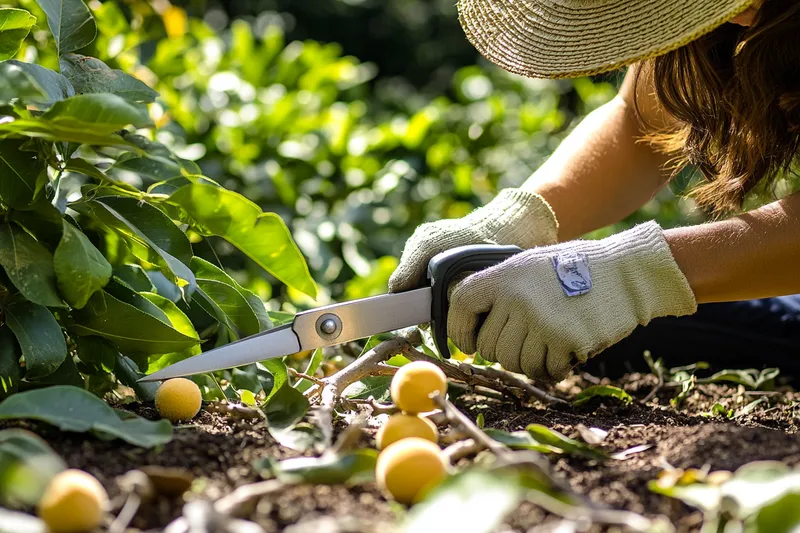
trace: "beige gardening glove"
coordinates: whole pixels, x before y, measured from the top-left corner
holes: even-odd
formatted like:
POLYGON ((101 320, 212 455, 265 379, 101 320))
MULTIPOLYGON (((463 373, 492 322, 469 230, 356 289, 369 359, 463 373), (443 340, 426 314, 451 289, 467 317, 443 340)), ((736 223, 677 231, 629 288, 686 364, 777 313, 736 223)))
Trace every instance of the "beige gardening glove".
POLYGON ((462 218, 441 220, 420 225, 405 245, 399 265, 389 280, 389 292, 400 292, 421 286, 425 281, 429 261, 436 255, 446 250, 465 245, 484 244, 515 245, 525 249, 557 242, 558 222, 548 203, 540 195, 517 189, 505 189, 491 202, 462 218))
POLYGON ((582 362, 628 336, 638 325, 645 325, 655 317, 693 314, 697 307, 693 291, 675 261, 658 223, 650 222, 610 237, 595 241, 573 241, 525 251, 493 267, 473 274, 458 284, 451 293, 447 334, 464 353, 478 352, 487 360, 500 363, 506 370, 523 373, 536 380, 559 381, 566 377, 576 362, 582 362))

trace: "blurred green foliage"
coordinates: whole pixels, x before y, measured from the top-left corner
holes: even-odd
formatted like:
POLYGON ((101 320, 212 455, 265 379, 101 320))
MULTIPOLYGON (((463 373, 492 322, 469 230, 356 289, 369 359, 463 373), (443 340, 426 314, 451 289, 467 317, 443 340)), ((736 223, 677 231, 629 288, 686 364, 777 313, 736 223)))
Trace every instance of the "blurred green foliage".
MULTIPOLYGON (((197 162, 204 174, 255 201, 262 209, 280 214, 290 227, 322 291, 316 302, 381 293, 407 238, 420 223, 445 217, 459 217, 489 200, 500 188, 519 185, 542 163, 582 117, 614 96, 619 79, 535 80, 521 78, 481 64, 458 68, 438 97, 396 77, 381 76, 377 66, 343 54, 340 44, 287 40, 280 23, 264 24, 264 17, 249 17, 218 29, 165 3, 131 2, 92 4, 101 34, 91 52, 113 66, 135 74, 162 94, 150 111, 160 127, 156 138, 183 158, 197 162)), ((296 293, 275 292, 276 283, 224 242, 216 242, 208 258, 216 254, 239 281, 273 303, 273 308, 287 301, 303 307, 315 303, 296 293)), ((667 190, 622 224, 596 233, 601 235, 642 219, 656 217, 667 226, 685 222, 691 203, 677 199, 667 190)), ((132 175, 135 186, 148 187, 147 176, 132 175)), ((398 44, 391 53, 401 60, 405 57, 398 44)))

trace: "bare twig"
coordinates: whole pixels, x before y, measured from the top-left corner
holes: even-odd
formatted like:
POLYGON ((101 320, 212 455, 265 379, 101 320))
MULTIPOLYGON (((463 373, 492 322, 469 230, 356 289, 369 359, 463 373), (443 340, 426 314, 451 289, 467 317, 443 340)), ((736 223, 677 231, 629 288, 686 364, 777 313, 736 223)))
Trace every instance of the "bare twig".
POLYGON ((263 419, 267 417, 262 410, 254 407, 250 407, 246 405, 237 403, 230 403, 227 401, 218 401, 216 402, 210 402, 204 406, 204 409, 209 412, 227 415, 239 420, 246 420, 263 419))
POLYGON ((268 495, 282 491, 286 488, 286 484, 275 479, 243 485, 239 487, 229 494, 221 498, 214 503, 214 509, 219 513, 231 516, 243 516, 242 511, 256 500, 268 495))
POLYGON ((634 531, 645 533, 653 530, 656 523, 664 526, 659 530, 674 531, 667 521, 658 519, 652 520, 632 512, 586 506, 576 506, 565 503, 541 491, 529 491, 526 499, 554 514, 570 520, 584 522, 588 524, 600 524, 621 526, 626 527, 634 531))
POLYGON ((108 533, 123 533, 135 516, 141 504, 142 500, 138 494, 134 492, 130 492, 127 497, 125 503, 115 519, 110 525, 108 529, 108 533))
POLYGON ((451 464, 456 462, 461 459, 475 454, 483 450, 485 448, 480 444, 471 439, 458 440, 443 450, 443 455, 449 460, 451 464))
POLYGON ((326 428, 333 427, 333 412, 341 398, 341 394, 347 386, 369 375, 386 375, 390 369, 392 373, 397 369, 379 364, 387 359, 400 352, 402 347, 409 342, 404 337, 397 337, 381 343, 366 353, 354 362, 333 375, 323 380, 324 384, 316 385, 306 391, 306 397, 311 398, 319 394, 319 404, 316 410, 316 416, 320 425, 326 428))
POLYGON ((425 354, 415 349, 413 344, 420 341, 419 330, 412 330, 407 337, 399 336, 381 343, 367 352, 351 364, 329 377, 322 379, 303 394, 311 401, 319 399, 315 412, 315 417, 329 442, 332 432, 334 411, 342 400, 342 392, 351 384, 367 376, 373 375, 392 376, 398 369, 383 363, 391 357, 400 353, 412 361, 427 361, 439 366, 449 379, 465 383, 468 387, 482 387, 522 401, 536 399, 550 404, 569 405, 565 401, 550 395, 512 374, 495 368, 478 366, 452 361, 443 361, 425 354))
POLYGON ((324 385, 324 381, 322 378, 318 378, 296 370, 296 369, 290 367, 286 367, 288 371, 293 377, 307 380, 318 385, 324 385))
POLYGON ((665 382, 663 372, 659 370, 657 375, 658 379, 658 382, 648 394, 642 401, 643 404, 645 404, 652 400, 664 386, 665 382))
POLYGON ((371 415, 391 414, 390 415, 401 411, 393 403, 385 404, 377 402, 372 398, 368 399, 348 399, 348 402, 355 405, 362 405, 367 406, 372 410, 371 415))
POLYGON ((427 361, 435 364, 440 367, 448 378, 464 382, 472 386, 482 386, 517 398, 523 401, 533 398, 549 404, 568 405, 568 402, 553 396, 508 372, 496 368, 473 365, 449 360, 441 361, 415 349, 410 343, 406 343, 401 349, 401 353, 407 358, 414 361, 427 361))
POLYGON ((498 441, 492 439, 482 431, 450 402, 444 396, 437 393, 432 398, 434 402, 445 414, 453 426, 461 430, 472 439, 475 443, 483 449, 488 449, 496 455, 500 456, 509 453, 513 453, 508 447, 498 441))

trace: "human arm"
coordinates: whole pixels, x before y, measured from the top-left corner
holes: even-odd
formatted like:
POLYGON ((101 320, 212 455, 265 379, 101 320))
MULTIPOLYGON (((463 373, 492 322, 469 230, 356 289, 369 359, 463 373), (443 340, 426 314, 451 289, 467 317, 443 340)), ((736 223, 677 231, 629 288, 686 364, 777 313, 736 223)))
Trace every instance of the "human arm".
POLYGON ((686 276, 699 303, 730 301, 777 296, 800 293, 800 277, 797 270, 800 265, 800 194, 795 194, 786 198, 724 221, 667 230, 665 235, 677 263, 686 276))
POLYGON ((661 316, 679 316, 694 313, 698 302, 716 302, 800 293, 797 267, 800 257, 800 193, 761 208, 724 221, 664 231, 654 221, 598 241, 572 241, 528 250, 498 265, 468 277, 452 291, 448 331, 454 343, 465 352, 479 351, 484 358, 502 363, 504 368, 544 380, 562 380, 576 362, 582 362, 626 337, 635 328, 661 316))
POLYGON ((642 72, 641 83, 637 84, 635 79, 640 65, 629 68, 619 94, 609 102, 589 114, 561 144, 545 163, 522 185, 521 189, 540 194, 551 206, 559 222, 558 241, 572 240, 588 232, 619 221, 646 203, 670 178, 669 172, 663 168, 668 158, 640 138, 654 131, 668 129, 674 125, 657 102, 649 73, 642 72))
POLYGON ((617 97, 591 114, 568 136, 550 159, 519 189, 506 189, 487 205, 460 219, 441 220, 421 225, 406 243, 399 265, 389 281, 389 291, 394 292, 408 290, 423 283, 428 261, 441 251, 469 244, 503 244, 529 248, 575 238, 586 232, 620 220, 646 202, 669 178, 661 168, 665 158, 654 152, 649 144, 637 142, 649 129, 644 124, 660 128, 668 126, 669 122, 656 102, 646 77, 641 84, 634 83, 636 68, 632 66, 617 97), (637 102, 644 121, 640 121, 635 106, 637 102), (639 92, 634 99, 634 87, 639 87, 639 92))

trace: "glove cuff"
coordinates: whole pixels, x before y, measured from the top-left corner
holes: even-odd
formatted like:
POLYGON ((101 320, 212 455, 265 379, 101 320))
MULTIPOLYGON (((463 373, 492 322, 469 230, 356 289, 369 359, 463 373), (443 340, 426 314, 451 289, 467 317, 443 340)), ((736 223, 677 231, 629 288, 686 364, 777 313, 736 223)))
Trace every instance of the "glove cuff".
POLYGON ((636 305, 639 324, 644 325, 654 318, 666 316, 680 316, 692 314, 698 309, 695 296, 686 277, 677 264, 661 227, 655 222, 646 222, 626 231, 605 239, 605 253, 613 257, 622 252, 626 257, 625 261, 617 263, 622 270, 620 276, 630 292, 636 305))
POLYGON ((480 230, 488 239, 498 244, 509 245, 515 245, 525 249, 557 243, 558 221, 551 207, 543 197, 535 193, 513 188, 501 190, 496 198, 484 207, 481 214, 483 225, 480 230))

